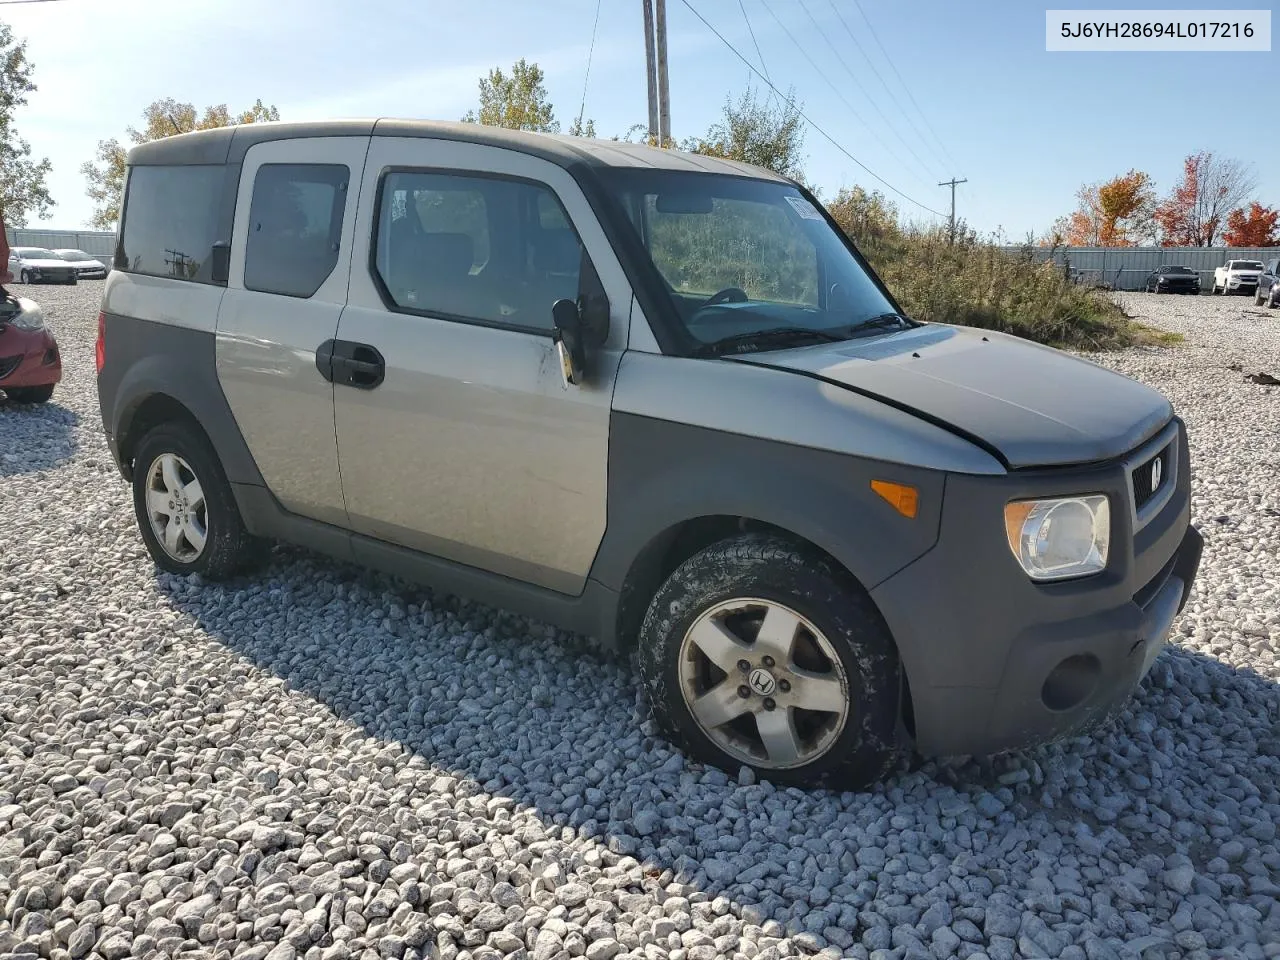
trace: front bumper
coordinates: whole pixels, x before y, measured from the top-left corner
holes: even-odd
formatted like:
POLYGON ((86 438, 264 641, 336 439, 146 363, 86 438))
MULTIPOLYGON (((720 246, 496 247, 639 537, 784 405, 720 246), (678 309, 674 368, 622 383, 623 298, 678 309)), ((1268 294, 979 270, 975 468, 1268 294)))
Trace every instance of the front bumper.
POLYGON ((28 331, 9 326, 0 337, 0 389, 43 386, 60 382, 62 375, 61 358, 56 339, 47 329, 28 331))
POLYGON ((1182 424, 1176 421, 1177 461, 1169 492, 1154 513, 1133 510, 1129 472, 1121 462, 1065 470, 1013 472, 1004 477, 948 476, 938 543, 930 552, 871 591, 897 643, 907 676, 916 749, 925 756, 990 754, 1036 745, 1090 729, 1119 712, 1164 645, 1174 619, 1186 602, 1199 569, 1203 539, 1190 523, 1189 453, 1182 424), (1001 523, 1004 503, 1025 497, 1081 495, 1102 492, 1112 499, 1112 546, 1107 569, 1096 576, 1058 583, 1035 584, 1028 578, 1010 552, 1001 523))

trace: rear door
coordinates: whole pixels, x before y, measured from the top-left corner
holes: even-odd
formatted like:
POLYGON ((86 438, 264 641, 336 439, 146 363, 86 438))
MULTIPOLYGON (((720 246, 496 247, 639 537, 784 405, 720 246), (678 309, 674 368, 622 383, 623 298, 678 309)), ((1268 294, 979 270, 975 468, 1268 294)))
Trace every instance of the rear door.
POLYGON ((337 382, 334 397, 343 486, 352 529, 367 535, 568 594, 580 594, 605 529, 610 407, 614 380, 628 334, 631 288, 593 212, 571 175, 548 161, 490 146, 425 139, 373 138, 362 197, 348 306, 341 319, 337 348, 363 363, 356 382, 337 382), (553 341, 552 303, 573 298, 596 278, 611 302, 610 333, 604 348, 594 353, 594 377, 583 385, 564 386, 553 341))
POLYGON ((335 335, 347 293, 354 226, 368 137, 330 137, 266 142, 251 147, 245 156, 237 202, 228 285, 220 307, 217 330, 217 368, 219 380, 242 433, 269 488, 287 511, 345 527, 347 519, 339 475, 331 383, 322 376, 315 361, 318 349, 335 335))

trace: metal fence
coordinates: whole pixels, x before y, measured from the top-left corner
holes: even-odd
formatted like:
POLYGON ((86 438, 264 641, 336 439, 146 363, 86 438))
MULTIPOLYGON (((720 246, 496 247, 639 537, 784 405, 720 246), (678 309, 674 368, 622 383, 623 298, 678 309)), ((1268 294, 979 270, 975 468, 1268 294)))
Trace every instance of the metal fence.
POLYGON ((116 233, 107 231, 66 231, 19 228, 10 228, 5 231, 10 247, 39 247, 49 249, 78 249, 95 257, 109 265, 114 254, 116 242, 116 233))
MULTIPOLYGON (((1053 260, 1068 270, 1075 281, 1087 285, 1119 290, 1135 291, 1143 289, 1148 276, 1159 267, 1169 265, 1185 266, 1199 273, 1203 292, 1212 290, 1214 270, 1232 259, 1257 260, 1263 262, 1280 257, 1280 247, 1253 248, 1203 247, 1132 247, 1126 248, 1076 247, 1060 247, 1052 252, 1053 260)), ((1049 258, 1048 248, 1032 248, 1033 255, 1042 260, 1049 258)), ((1010 246, 1005 250, 1016 254, 1026 248, 1010 246)))

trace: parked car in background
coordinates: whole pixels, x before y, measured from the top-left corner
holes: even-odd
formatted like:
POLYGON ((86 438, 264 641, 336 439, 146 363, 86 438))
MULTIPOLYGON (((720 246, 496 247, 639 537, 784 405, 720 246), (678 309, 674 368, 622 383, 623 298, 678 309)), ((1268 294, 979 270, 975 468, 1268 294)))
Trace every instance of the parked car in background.
POLYGON ((1215 270, 1213 293, 1217 294, 1248 293, 1255 293, 1259 278, 1263 271, 1263 263, 1255 260, 1229 260, 1226 264, 1215 270))
POLYGON ((34 247, 15 247, 11 249, 8 264, 9 270, 15 278, 23 284, 40 283, 58 283, 75 284, 78 280, 78 273, 75 267, 59 257, 51 250, 34 247))
POLYGON ((1161 293, 1199 294, 1201 290, 1201 283, 1199 275, 1188 267, 1180 265, 1166 265, 1159 267, 1148 276, 1146 282, 1146 292, 1161 293))
POLYGON ((62 373, 60 355, 56 340, 45 324, 41 308, 33 301, 11 295, 0 288, 0 388, 10 401, 21 403, 40 403, 50 400, 62 373))
POLYGON ((100 260, 83 251, 76 249, 54 249, 52 252, 61 259, 74 265, 77 271, 79 279, 105 279, 109 271, 108 267, 100 260))
POLYGON ((1255 305, 1260 306, 1266 305, 1271 308, 1280 307, 1280 259, 1272 259, 1266 263, 1263 273, 1259 277, 1255 295, 1255 305))
POLYGON ((598 637, 605 646, 639 649, 640 677, 661 729, 699 760, 799 784, 866 784, 887 772, 907 735, 924 756, 1003 752, 1087 729, 1116 715, 1161 650, 1196 578, 1203 540, 1190 521, 1191 464, 1186 428, 1165 396, 1107 369, 1006 334, 913 320, 807 189, 767 169, 677 151, 456 123, 380 120, 273 124, 200 131, 151 141, 130 151, 120 241, 130 256, 105 281, 96 354, 98 397, 109 449, 132 489, 141 538, 160 569, 218 579, 252 562, 255 536, 293 541, 598 637), (736 253, 751 243, 749 269, 736 253))

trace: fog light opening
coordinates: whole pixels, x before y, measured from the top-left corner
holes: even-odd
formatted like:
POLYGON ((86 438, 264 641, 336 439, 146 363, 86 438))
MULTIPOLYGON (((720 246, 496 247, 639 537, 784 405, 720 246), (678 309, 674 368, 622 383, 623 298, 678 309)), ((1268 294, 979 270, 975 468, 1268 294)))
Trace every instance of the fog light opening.
POLYGON ((1057 712, 1069 710, 1084 702, 1096 688, 1101 672, 1101 663, 1092 653, 1067 657, 1053 669, 1045 680, 1041 693, 1042 701, 1048 709, 1057 712))

